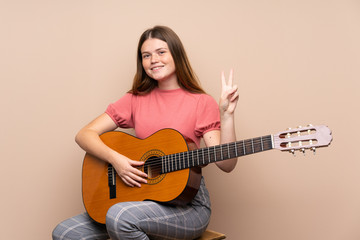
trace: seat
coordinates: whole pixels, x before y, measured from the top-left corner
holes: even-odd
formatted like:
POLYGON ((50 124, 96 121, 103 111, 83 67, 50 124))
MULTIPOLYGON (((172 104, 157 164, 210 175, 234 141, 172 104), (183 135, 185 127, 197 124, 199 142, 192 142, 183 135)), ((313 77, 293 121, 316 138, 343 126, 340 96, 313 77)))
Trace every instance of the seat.
POLYGON ((225 234, 224 234, 207 229, 200 237, 195 239, 196 240, 217 240, 224 239, 226 238, 225 234))

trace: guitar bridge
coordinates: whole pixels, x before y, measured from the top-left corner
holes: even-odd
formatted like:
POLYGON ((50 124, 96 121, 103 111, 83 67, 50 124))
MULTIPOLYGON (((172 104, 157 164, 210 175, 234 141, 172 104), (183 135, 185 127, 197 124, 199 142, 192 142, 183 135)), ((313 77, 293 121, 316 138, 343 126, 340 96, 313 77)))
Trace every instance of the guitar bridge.
POLYGON ((108 166, 108 178, 109 194, 109 198, 111 199, 116 198, 116 172, 114 168, 110 163, 108 166))

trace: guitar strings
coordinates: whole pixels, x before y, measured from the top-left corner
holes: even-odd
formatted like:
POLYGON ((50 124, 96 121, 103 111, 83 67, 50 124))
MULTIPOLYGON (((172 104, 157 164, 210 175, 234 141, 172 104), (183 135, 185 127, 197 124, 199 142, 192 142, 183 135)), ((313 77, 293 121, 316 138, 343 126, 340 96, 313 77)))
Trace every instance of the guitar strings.
MULTIPOLYGON (((260 138, 243 140, 227 144, 223 144, 215 146, 197 149, 189 151, 182 152, 151 158, 148 164, 151 167, 162 167, 165 160, 168 162, 164 164, 169 168, 172 168, 172 172, 173 171, 179 170, 187 168, 185 166, 184 159, 188 159, 188 162, 203 162, 205 156, 208 160, 204 164, 212 163, 210 159, 216 158, 216 152, 221 151, 228 150, 234 153, 235 149, 238 156, 233 157, 238 157, 255 153, 255 148, 258 149, 258 145, 256 148, 254 145, 259 144, 271 144, 272 140, 267 136, 262 139, 260 138), (247 154, 246 150, 251 146, 251 150, 247 154), (179 163, 181 157, 183 160, 183 164, 179 163), (180 166, 184 166, 183 168, 180 166)), ((231 159, 228 157, 218 160, 231 159)), ((201 163, 197 165, 202 165, 201 163)))
POLYGON ((227 150, 229 152, 224 154, 228 156, 230 151, 236 151, 237 155, 233 158, 252 154, 254 153, 263 151, 263 147, 260 151, 255 151, 260 148, 253 145, 260 144, 272 144, 272 139, 267 136, 262 137, 252 139, 242 140, 235 142, 208 147, 182 152, 166 155, 154 158, 147 164, 152 167, 163 167, 163 163, 167 168, 171 168, 172 169, 166 172, 170 172, 175 171, 191 167, 190 161, 192 164, 192 166, 197 166, 223 160, 229 159, 232 157, 226 157, 221 159, 210 161, 218 156, 217 152, 221 151, 220 153, 227 150), (251 151, 246 152, 250 146, 251 151), (184 161, 187 159, 188 160, 188 164, 184 161), (205 162, 205 158, 208 159, 205 162), (201 161, 204 164, 200 164, 201 161))

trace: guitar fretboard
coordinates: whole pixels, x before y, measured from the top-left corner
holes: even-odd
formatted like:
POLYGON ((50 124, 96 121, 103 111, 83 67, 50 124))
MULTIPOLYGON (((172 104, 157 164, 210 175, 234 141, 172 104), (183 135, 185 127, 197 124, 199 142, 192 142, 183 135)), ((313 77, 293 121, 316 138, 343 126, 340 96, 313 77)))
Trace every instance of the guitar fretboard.
POLYGON ((261 137, 255 138, 224 144, 211 147, 198 149, 196 150, 167 155, 160 157, 161 161, 161 173, 166 173, 207 164, 225 160, 243 156, 255 153, 273 149, 272 136, 270 135, 261 137))

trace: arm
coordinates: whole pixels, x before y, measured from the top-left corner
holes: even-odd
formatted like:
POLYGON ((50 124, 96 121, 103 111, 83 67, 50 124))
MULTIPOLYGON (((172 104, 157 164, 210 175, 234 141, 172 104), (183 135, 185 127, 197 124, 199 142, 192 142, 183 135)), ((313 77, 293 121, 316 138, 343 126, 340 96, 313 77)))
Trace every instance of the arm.
POLYGON ((118 153, 107 146, 102 142, 99 136, 103 133, 114 130, 118 127, 111 118, 105 113, 104 113, 91 122, 79 131, 76 136, 75 140, 82 149, 91 154, 113 165, 123 182, 129 186, 133 187, 135 186, 139 187, 142 185, 139 183, 146 183, 146 179, 147 175, 141 171, 135 168, 143 164, 143 162, 138 161, 134 161, 118 153))
MULTIPOLYGON (((220 113, 221 131, 216 130, 205 133, 203 137, 205 142, 206 146, 212 146, 236 141, 234 113, 238 99, 237 86, 233 86, 233 71, 231 70, 228 82, 226 82, 225 77, 223 71, 221 76, 222 84, 222 91, 220 100, 219 105, 220 113)), ((231 172, 235 167, 237 162, 237 158, 233 158, 235 159, 231 159, 219 162, 216 162, 216 165, 222 170, 226 172, 231 172)))

